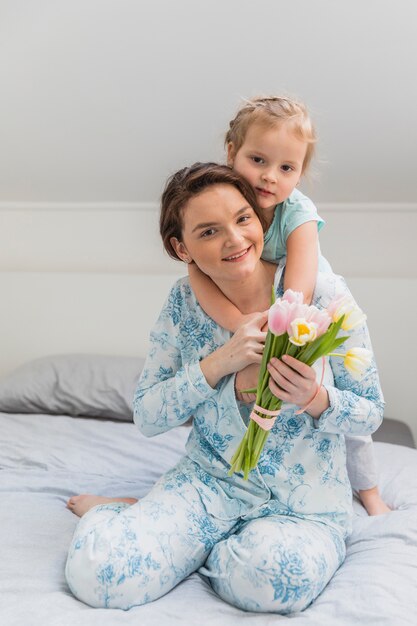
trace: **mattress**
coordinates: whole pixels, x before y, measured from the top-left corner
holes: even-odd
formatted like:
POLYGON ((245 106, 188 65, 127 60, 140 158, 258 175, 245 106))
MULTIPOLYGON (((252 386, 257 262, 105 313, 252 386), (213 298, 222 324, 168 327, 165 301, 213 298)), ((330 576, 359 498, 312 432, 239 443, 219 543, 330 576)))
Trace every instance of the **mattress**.
POLYGON ((70 495, 81 493, 142 497, 161 474, 172 466, 183 453, 189 428, 182 427, 150 439, 145 438, 132 423, 99 419, 44 415, 0 414, 0 523, 2 542, 0 565, 0 624, 7 626, 133 625, 149 626, 171 624, 237 626, 243 618, 245 626, 262 626, 286 622, 292 626, 341 624, 347 626, 358 624, 395 626, 416 623, 417 605, 417 451, 408 447, 384 443, 375 443, 380 470, 380 486, 384 499, 394 509, 391 514, 370 518, 358 502, 354 502, 354 531, 349 539, 346 560, 324 591, 308 609, 291 617, 267 614, 246 613, 223 602, 196 572, 168 594, 155 602, 126 611, 90 608, 73 597, 66 584, 64 572, 67 551, 78 519, 65 506, 70 495))

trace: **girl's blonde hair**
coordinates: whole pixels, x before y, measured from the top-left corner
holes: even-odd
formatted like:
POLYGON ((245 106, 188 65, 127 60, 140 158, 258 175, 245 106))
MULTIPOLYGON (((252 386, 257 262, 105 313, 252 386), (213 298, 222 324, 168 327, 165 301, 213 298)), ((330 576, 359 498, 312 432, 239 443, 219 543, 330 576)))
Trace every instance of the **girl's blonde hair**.
POLYGON ((269 97, 256 97, 246 101, 229 125, 229 129, 224 140, 226 146, 231 142, 236 153, 243 144, 248 130, 252 124, 257 123, 270 127, 284 123, 288 124, 296 137, 307 143, 307 150, 303 165, 303 174, 306 172, 314 155, 316 139, 316 133, 307 109, 304 104, 288 97, 273 96, 269 97))

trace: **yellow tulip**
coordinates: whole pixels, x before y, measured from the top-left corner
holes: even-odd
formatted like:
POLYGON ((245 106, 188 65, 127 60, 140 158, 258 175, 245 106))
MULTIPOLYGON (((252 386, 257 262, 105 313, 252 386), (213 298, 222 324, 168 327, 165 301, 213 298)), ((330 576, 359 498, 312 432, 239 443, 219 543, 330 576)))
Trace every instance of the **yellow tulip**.
POLYGON ((307 342, 311 342, 315 340, 317 336, 317 324, 313 322, 309 322, 303 318, 295 318, 290 324, 292 332, 292 336, 289 336, 289 341, 293 344, 297 346, 304 346, 307 342))
POLYGON ((372 354, 368 349, 356 347, 349 350, 347 352, 344 356, 344 364, 346 368, 352 377, 356 380, 360 380, 363 376, 365 372, 369 367, 371 363, 372 358, 372 354))

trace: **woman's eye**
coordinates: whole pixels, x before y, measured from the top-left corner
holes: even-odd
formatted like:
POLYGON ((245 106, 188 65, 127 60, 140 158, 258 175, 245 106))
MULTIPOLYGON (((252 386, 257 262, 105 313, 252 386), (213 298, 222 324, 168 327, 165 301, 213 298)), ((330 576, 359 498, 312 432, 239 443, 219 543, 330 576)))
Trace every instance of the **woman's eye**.
POLYGON ((248 221, 250 218, 250 216, 248 215, 243 215, 245 216, 241 216, 238 220, 238 223, 240 223, 248 221))

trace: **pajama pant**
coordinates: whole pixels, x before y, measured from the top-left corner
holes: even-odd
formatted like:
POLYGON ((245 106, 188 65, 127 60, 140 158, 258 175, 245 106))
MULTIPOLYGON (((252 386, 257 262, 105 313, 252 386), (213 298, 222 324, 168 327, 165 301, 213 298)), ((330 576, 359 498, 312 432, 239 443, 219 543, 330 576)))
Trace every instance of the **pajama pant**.
POLYGON ((153 601, 167 593, 193 572, 199 570, 219 596, 227 602, 244 610, 285 614, 305 609, 322 591, 344 559, 345 547, 342 532, 325 524, 311 520, 281 515, 233 519, 220 519, 209 514, 202 503, 200 495, 190 481, 168 489, 163 477, 147 496, 134 505, 115 503, 94 507, 79 521, 69 552, 66 568, 66 577, 71 590, 76 597, 90 606, 126 609, 153 601))

